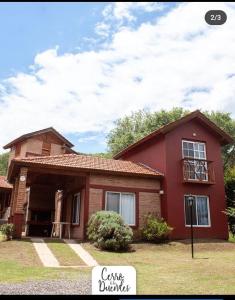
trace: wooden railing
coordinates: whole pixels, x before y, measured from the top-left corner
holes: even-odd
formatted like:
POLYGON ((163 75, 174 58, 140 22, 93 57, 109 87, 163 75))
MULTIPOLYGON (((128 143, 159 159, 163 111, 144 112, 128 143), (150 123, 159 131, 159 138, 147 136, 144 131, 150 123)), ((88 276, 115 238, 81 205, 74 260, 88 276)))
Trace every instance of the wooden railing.
POLYGON ((197 182, 211 184, 215 183, 215 177, 214 173, 213 162, 208 160, 197 159, 189 158, 185 158, 181 160, 183 161, 182 162, 183 178, 184 182, 192 182, 199 183, 197 182))

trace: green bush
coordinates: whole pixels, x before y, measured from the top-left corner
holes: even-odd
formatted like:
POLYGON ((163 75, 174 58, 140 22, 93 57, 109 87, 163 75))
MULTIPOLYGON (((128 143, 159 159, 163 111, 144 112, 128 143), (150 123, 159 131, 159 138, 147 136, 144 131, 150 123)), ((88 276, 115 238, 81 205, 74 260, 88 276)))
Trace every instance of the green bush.
POLYGON ((14 224, 10 224, 12 223, 8 224, 4 224, 0 226, 0 230, 2 234, 2 235, 6 236, 7 241, 8 240, 11 240, 12 238, 12 237, 14 230, 14 224))
POLYGON ((115 212, 107 211, 99 211, 92 215, 88 223, 88 227, 87 231, 88 239, 98 248, 104 250, 119 251, 123 250, 127 250, 129 245, 132 241, 133 235, 132 229, 129 226, 125 225, 123 220, 121 216, 115 212))
POLYGON ((146 216, 145 215, 145 220, 144 225, 141 231, 143 239, 152 242, 161 242, 167 239, 170 233, 173 229, 166 222, 163 218, 161 218, 154 214, 151 213, 146 216))

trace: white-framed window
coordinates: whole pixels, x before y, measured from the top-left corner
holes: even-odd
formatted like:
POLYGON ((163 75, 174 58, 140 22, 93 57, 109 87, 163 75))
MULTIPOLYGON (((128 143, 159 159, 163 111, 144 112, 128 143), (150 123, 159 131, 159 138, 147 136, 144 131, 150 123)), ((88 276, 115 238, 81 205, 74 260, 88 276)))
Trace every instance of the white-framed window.
POLYGON ((201 142, 199 142, 183 140, 182 143, 183 154, 183 158, 204 159, 203 160, 207 159, 206 158, 206 147, 205 143, 201 142))
POLYGON ((80 224, 80 214, 81 198, 80 193, 76 193, 73 197, 72 208, 72 223, 75 224, 80 224))
MULTIPOLYGON (((209 200, 208 196, 202 195, 191 195, 193 196, 192 215, 192 222, 194 227, 211 227, 210 216, 209 200)), ((184 198, 185 218, 185 225, 190 227, 191 223, 191 214, 190 210, 191 210, 189 202, 189 195, 185 195, 184 198)))
POLYGON ((184 161, 185 167, 185 171, 188 178, 188 179, 193 180, 200 180, 207 181, 208 179, 208 166, 206 161, 206 144, 202 142, 198 142, 183 140, 182 143, 182 152, 183 158, 188 158, 188 160, 184 161))
POLYGON ((107 191, 106 193, 105 210, 110 211, 114 211, 120 214, 127 225, 135 226, 136 224, 135 220, 136 220, 136 206, 135 202, 136 202, 134 193, 119 192, 107 191))

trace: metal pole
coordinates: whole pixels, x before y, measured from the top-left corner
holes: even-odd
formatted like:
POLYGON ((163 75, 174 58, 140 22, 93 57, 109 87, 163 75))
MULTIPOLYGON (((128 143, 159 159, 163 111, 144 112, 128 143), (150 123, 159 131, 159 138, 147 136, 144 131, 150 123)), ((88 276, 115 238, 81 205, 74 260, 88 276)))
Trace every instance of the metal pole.
POLYGON ((191 202, 190 209, 191 229, 191 246, 192 258, 194 258, 194 246, 193 231, 193 202, 191 202))

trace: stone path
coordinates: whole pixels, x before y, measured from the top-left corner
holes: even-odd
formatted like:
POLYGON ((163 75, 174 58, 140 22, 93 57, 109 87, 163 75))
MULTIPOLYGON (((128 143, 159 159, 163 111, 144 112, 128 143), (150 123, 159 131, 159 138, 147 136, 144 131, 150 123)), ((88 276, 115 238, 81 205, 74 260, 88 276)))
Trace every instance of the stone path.
POLYGON ((58 261, 54 255, 48 247, 44 240, 39 238, 31 238, 31 242, 32 241, 36 251, 42 263, 45 267, 59 267, 60 265, 58 261))
POLYGON ((98 266, 98 264, 96 260, 79 244, 74 240, 72 240, 64 239, 64 240, 74 251, 85 263, 87 266, 91 267, 98 266))

